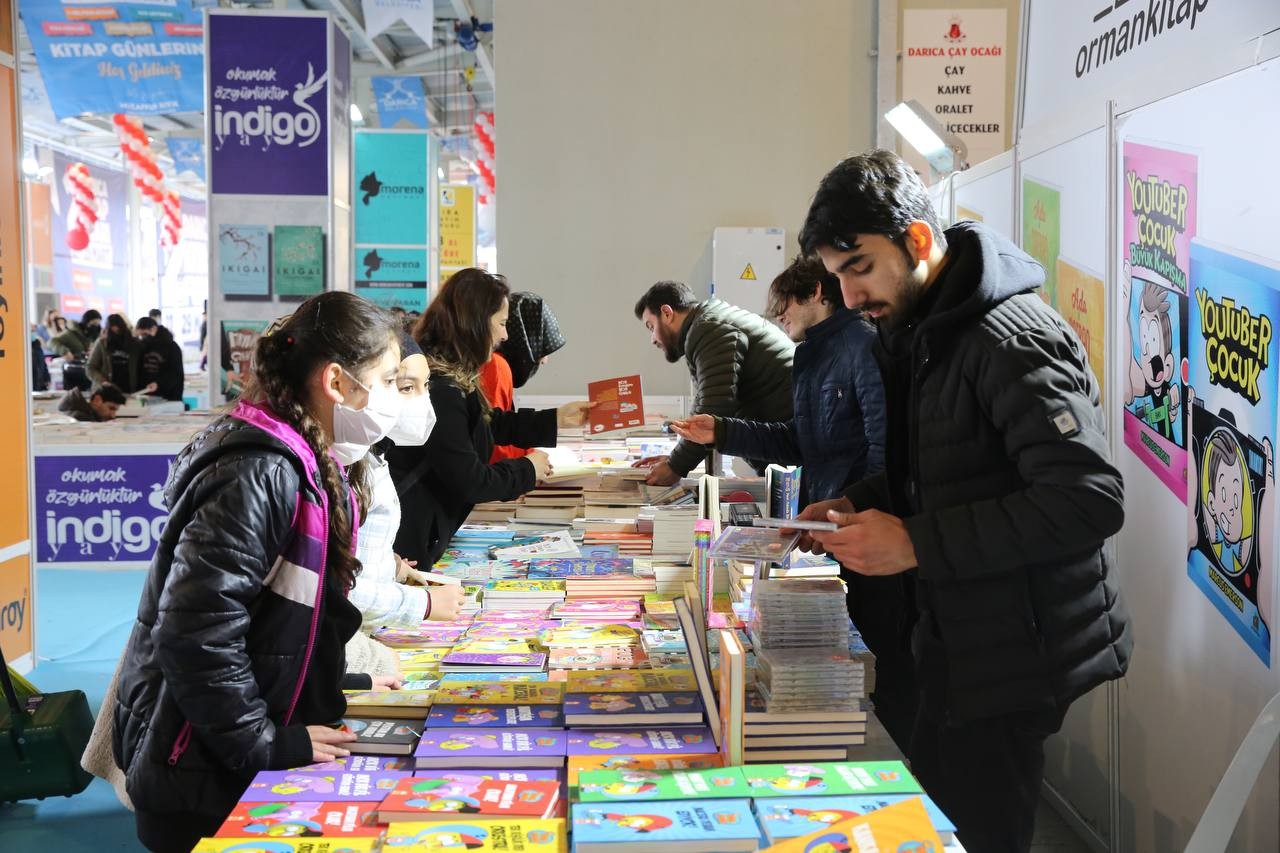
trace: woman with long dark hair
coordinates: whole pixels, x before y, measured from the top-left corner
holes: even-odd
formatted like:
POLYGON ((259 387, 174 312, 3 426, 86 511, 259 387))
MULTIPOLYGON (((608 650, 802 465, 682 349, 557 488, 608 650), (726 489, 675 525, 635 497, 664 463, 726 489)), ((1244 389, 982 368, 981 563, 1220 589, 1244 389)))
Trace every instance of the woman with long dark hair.
POLYGON ((547 454, 539 450, 521 458, 488 463, 494 443, 527 448, 555 446, 558 428, 584 425, 589 407, 587 402, 568 403, 558 409, 505 411, 492 408, 478 386, 479 371, 505 337, 510 289, 503 278, 472 267, 452 275, 417 323, 414 334, 430 364, 430 398, 438 420, 424 447, 395 447, 386 454, 401 499, 402 521, 395 545, 397 553, 426 567, 435 563, 476 503, 516 499, 552 472, 547 454))

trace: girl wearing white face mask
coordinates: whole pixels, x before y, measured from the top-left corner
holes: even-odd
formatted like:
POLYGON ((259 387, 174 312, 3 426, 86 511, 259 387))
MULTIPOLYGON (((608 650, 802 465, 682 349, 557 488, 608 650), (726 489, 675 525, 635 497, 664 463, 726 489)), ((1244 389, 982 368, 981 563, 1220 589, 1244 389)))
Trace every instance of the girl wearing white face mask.
MULTIPOLYGON (((464 596, 460 585, 437 586, 431 589, 401 582, 414 573, 413 564, 394 554, 394 541, 401 522, 400 502, 384 455, 388 446, 420 447, 426 443, 436 420, 427 388, 430 373, 426 358, 411 337, 405 333, 401 338, 402 359, 396 387, 403 401, 399 418, 386 437, 351 472, 353 487, 362 494, 366 513, 357 538, 357 553, 363 568, 349 599, 362 613, 365 634, 383 626, 402 627, 415 626, 424 619, 447 620, 457 619, 464 596)), ((368 645, 357 636, 348 646, 348 669, 395 673, 396 655, 368 645), (375 662, 371 665, 363 665, 366 654, 375 662)))

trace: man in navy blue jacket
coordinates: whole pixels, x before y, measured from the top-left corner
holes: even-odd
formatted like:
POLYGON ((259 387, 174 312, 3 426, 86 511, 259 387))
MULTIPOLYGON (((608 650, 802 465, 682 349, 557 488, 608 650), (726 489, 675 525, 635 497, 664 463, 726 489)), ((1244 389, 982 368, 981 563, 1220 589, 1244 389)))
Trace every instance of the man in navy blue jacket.
MULTIPOLYGON (((871 350, 877 334, 859 313, 845 308, 837 277, 827 272, 819 259, 798 257, 771 283, 769 311, 797 345, 793 363, 794 418, 785 422, 760 422, 702 414, 671 423, 674 432, 692 441, 713 446, 725 454, 802 467, 801 506, 840 496, 848 486, 884 469, 884 395, 879 369, 871 350)), ((875 709, 892 736, 905 747, 916 705, 905 582, 900 578, 883 579, 847 573, 850 614, 877 660, 875 709)))

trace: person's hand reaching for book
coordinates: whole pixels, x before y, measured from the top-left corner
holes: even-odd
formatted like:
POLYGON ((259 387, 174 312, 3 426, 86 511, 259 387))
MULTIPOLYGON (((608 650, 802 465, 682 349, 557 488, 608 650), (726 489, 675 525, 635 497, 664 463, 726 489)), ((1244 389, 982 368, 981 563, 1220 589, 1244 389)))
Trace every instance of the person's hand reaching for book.
POLYGON ((680 437, 699 444, 712 445, 715 441, 715 430, 716 420, 714 416, 706 414, 696 414, 685 420, 673 420, 669 422, 671 430, 680 437))
MULTIPOLYGON (((829 521, 828 512, 833 511, 840 513, 853 513, 855 508, 847 498, 843 497, 811 504, 796 516, 797 520, 815 521, 829 521)), ((796 545, 796 549, 817 554, 827 553, 822 544, 813 538, 815 532, 802 530, 800 538, 796 545)), ((783 528, 781 532, 788 535, 796 530, 783 528)))
POLYGON ((674 470, 664 457, 664 460, 653 466, 650 470, 646 480, 646 484, 652 486, 670 486, 679 482, 682 476, 674 470))
POLYGON ((598 404, 592 402, 584 401, 576 401, 560 406, 557 410, 557 418, 558 426, 563 428, 580 427, 586 424, 590 410, 598 404))
POLYGON ((336 729, 322 725, 310 725, 306 727, 313 749, 313 762, 318 763, 331 761, 349 756, 350 752, 341 745, 354 742, 358 737, 347 729, 336 729))
POLYGON ((465 592, 462 584, 443 584, 432 586, 429 591, 430 599, 430 609, 427 618, 432 621, 454 621, 460 616, 462 606, 465 600, 465 592))
POLYGON ((371 675, 373 691, 381 691, 398 690, 402 686, 403 680, 399 675, 371 675))
POLYGON ((545 451, 535 450, 528 454, 525 458, 531 462, 535 470, 535 480, 541 481, 552 475, 554 471, 548 455, 545 451))

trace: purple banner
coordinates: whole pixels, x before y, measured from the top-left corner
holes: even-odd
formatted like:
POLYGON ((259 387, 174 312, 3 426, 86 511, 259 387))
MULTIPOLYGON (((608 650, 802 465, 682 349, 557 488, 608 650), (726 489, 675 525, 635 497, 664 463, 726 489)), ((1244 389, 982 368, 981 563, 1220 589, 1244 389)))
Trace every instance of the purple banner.
POLYGON ((169 516, 162 496, 172 456, 164 455, 36 456, 37 563, 85 566, 108 563, 149 562, 169 516))
POLYGON ((327 35, 328 21, 324 17, 279 16, 256 14, 210 14, 208 28, 208 79, 209 162, 211 193, 233 194, 326 196, 329 189, 327 81, 329 72, 327 35))

